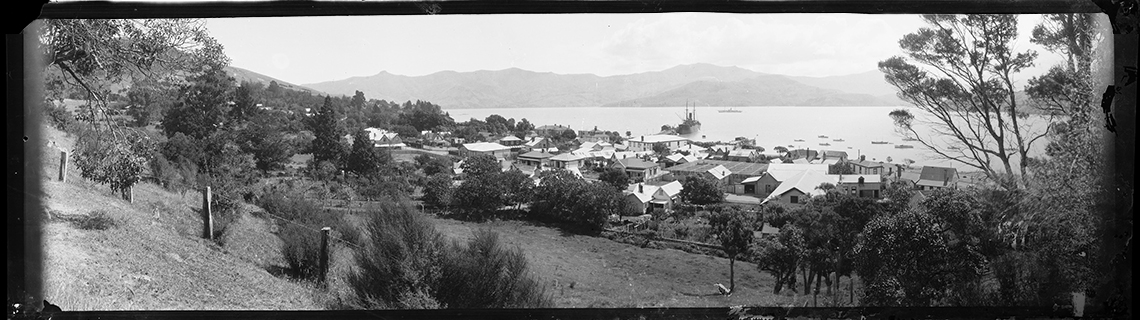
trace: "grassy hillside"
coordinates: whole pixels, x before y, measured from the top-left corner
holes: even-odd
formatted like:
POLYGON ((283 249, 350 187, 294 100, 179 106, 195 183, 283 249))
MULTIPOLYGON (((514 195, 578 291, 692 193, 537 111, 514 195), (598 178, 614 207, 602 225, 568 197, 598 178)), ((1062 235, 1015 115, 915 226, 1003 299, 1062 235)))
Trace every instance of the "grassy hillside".
POLYGON ((135 203, 129 203, 112 194, 108 187, 84 181, 77 170, 69 171, 67 183, 56 180, 60 149, 70 149, 75 139, 57 130, 45 128, 43 147, 43 203, 49 216, 44 226, 44 294, 46 299, 66 310, 175 310, 198 309, 260 309, 279 310, 320 308, 312 300, 309 286, 277 277, 267 271, 281 264, 279 240, 271 233, 266 221, 246 215, 230 229, 224 247, 199 238, 201 223, 198 217, 201 196, 193 192, 182 195, 168 192, 153 184, 143 184, 135 187, 135 203))

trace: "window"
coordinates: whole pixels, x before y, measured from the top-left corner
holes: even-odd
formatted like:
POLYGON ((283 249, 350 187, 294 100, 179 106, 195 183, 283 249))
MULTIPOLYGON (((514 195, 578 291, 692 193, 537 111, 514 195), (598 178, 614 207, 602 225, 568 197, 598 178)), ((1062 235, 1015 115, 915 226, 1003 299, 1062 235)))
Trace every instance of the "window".
POLYGON ((798 203, 798 196, 790 196, 790 203, 798 203))

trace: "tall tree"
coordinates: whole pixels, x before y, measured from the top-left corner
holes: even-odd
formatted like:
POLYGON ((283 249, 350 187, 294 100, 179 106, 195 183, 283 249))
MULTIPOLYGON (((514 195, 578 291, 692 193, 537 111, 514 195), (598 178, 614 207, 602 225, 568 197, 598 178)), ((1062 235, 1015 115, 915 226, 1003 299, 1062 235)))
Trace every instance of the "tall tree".
POLYGON ((751 228, 754 224, 743 210, 735 206, 728 206, 710 216, 709 223, 712 229, 712 233, 716 235, 717 239, 723 250, 730 260, 730 280, 729 293, 734 292, 735 285, 734 276, 734 267, 735 261, 743 255, 747 254, 752 244, 753 238, 753 229, 751 228))
POLYGON ((342 142, 342 138, 344 135, 344 130, 340 120, 340 115, 336 110, 333 104, 331 97, 326 96, 324 103, 318 110, 310 125, 316 139, 312 142, 313 161, 316 163, 325 162, 330 162, 336 164, 340 164, 346 153, 346 148, 342 142))
POLYGON ((347 169, 359 175, 370 175, 379 172, 381 167, 387 163, 389 159, 384 158, 385 154, 379 151, 375 146, 367 131, 363 129, 358 129, 353 135, 354 139, 347 163, 347 169))
POLYGON ((471 156, 464 160, 460 167, 463 171, 464 175, 473 177, 476 176, 481 176, 494 173, 501 172, 502 168, 497 159, 491 155, 481 155, 471 156))
POLYGON ((1033 144, 1045 135, 1044 131, 1034 131, 1025 123, 1027 108, 1016 99, 1015 74, 1032 65, 1037 53, 1032 51, 1016 52, 1013 43, 1017 35, 1017 18, 1013 15, 923 15, 928 26, 905 36, 898 42, 909 59, 896 56, 879 63, 879 69, 885 73, 886 80, 898 89, 900 98, 918 108, 923 113, 916 115, 904 110, 898 110, 891 115, 900 132, 918 140, 924 146, 940 156, 982 171, 1008 188, 1016 188, 1019 183, 1013 176, 1026 174, 1027 155, 1033 144), (922 131, 916 122, 924 123, 934 131, 929 134, 922 131), (911 64, 911 60, 920 63, 924 68, 911 64), (1019 171, 1014 170, 1014 163, 1019 163, 1019 171))
POLYGON ((196 139, 204 139, 223 128, 227 121, 233 95, 233 78, 229 77, 221 67, 213 67, 208 72, 190 79, 192 83, 183 87, 179 94, 179 99, 163 119, 163 128, 168 138, 178 133, 182 133, 196 139))
POLYGON ((696 176, 687 176, 682 183, 683 187, 679 195, 680 198, 693 204, 704 205, 720 203, 724 200, 724 191, 719 188, 713 179, 696 176))

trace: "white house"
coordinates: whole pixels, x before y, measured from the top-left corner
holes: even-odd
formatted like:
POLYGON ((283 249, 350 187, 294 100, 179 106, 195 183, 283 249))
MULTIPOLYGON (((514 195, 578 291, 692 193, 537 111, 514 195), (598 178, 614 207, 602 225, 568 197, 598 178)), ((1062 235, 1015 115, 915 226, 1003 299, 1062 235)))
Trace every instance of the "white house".
POLYGON ((464 157, 468 157, 476 155, 484 154, 493 156, 499 159, 500 161, 506 158, 510 153, 511 148, 497 143, 481 142, 477 143, 471 143, 463 144, 459 149, 460 156, 464 157))

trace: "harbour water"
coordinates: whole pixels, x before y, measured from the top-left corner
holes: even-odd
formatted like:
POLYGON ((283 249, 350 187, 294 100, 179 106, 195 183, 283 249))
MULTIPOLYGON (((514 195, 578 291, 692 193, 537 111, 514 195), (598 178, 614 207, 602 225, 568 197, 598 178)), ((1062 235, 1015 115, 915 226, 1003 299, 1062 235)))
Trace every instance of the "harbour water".
MULTIPOLYGON (((776 146, 829 150, 847 151, 851 159, 864 154, 868 160, 885 161, 889 156, 894 163, 912 158, 918 164, 948 166, 970 171, 967 167, 938 157, 915 141, 903 141, 904 136, 898 134, 888 112, 898 109, 918 110, 906 107, 737 107, 738 113, 718 113, 718 107, 697 108, 696 117, 702 124, 701 132, 687 137, 694 140, 728 141, 738 137, 753 139, 766 150, 771 150, 776 146), (910 149, 895 148, 900 144, 915 145, 910 149), (888 141, 892 144, 872 144, 871 141, 888 141), (821 143, 831 144, 824 147, 821 143)), ((494 113, 517 121, 525 118, 536 126, 551 124, 567 125, 576 130, 590 130, 596 126, 599 130, 624 132, 629 131, 634 136, 659 133, 663 124, 676 125, 684 118, 684 107, 630 107, 626 108, 572 107, 568 108, 505 108, 445 110, 457 121, 465 121, 472 118, 483 119, 494 113)), ((1048 125, 1042 118, 1037 121, 1026 121, 1030 130, 1041 131, 1048 125)), ((1034 146, 1035 153, 1043 151, 1046 141, 1038 141, 1034 146)), ((933 133, 928 126, 919 130, 927 132, 924 138, 931 137, 933 133)))

